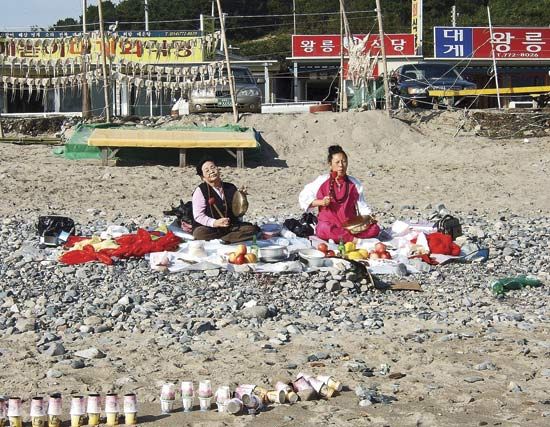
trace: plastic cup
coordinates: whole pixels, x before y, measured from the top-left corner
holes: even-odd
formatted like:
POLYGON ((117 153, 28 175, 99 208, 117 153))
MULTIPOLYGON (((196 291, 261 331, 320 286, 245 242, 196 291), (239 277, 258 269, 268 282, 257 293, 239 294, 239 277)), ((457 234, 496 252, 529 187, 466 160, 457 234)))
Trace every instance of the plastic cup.
POLYGON ((193 382, 191 381, 182 381, 181 386, 181 392, 183 398, 183 396, 187 397, 191 397, 194 396, 194 389, 193 382))
POLYGON ((172 412, 174 407, 175 400, 160 399, 161 407, 161 413, 164 414, 168 414, 172 412))
POLYGON ((211 397, 199 397, 200 409, 202 412, 209 411, 211 408, 211 397))
POLYGON ((73 396, 71 399, 71 407, 70 411, 71 417, 71 427, 79 427, 83 425, 83 422, 85 410, 84 397, 82 396, 73 396))
POLYGON ((206 398, 211 398, 213 393, 212 392, 211 380, 202 380, 199 382, 198 393, 199 397, 206 398))
POLYGON ((8 410, 7 414, 10 419, 13 417, 15 418, 17 417, 21 417, 21 399, 18 397, 9 397, 8 402, 8 410))
POLYGON ((182 403, 184 411, 185 412, 189 412, 192 410, 193 406, 193 397, 189 397, 186 396, 182 397, 182 403))
POLYGON ((133 393, 129 393, 124 395, 124 400, 123 398, 124 405, 125 425, 133 425, 137 424, 137 396, 133 393))

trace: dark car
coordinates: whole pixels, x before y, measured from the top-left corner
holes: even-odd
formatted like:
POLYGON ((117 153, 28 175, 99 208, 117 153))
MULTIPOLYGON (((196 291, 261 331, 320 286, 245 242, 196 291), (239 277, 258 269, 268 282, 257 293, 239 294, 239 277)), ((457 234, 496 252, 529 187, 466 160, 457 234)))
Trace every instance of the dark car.
MULTIPOLYGON (((476 84, 466 80, 461 76, 457 69, 450 65, 437 63, 405 64, 395 70, 391 79, 392 105, 395 109, 402 106, 425 107, 431 107, 440 103, 439 99, 429 96, 428 90, 452 90, 473 89, 477 88, 476 84)), ((455 99, 453 103, 455 105, 459 104, 463 99, 455 99)))

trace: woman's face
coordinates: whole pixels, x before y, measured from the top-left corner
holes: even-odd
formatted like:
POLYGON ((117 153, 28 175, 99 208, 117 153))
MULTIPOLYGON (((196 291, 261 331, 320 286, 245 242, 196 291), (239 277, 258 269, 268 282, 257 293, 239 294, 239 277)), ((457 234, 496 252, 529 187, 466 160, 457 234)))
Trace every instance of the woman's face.
POLYGON ((203 180, 209 184, 213 184, 217 182, 221 177, 219 170, 219 168, 212 162, 208 161, 202 165, 203 180))
POLYGON ((343 153, 337 153, 332 156, 330 164, 331 171, 337 172, 339 177, 345 176, 347 172, 348 162, 346 155, 343 153))

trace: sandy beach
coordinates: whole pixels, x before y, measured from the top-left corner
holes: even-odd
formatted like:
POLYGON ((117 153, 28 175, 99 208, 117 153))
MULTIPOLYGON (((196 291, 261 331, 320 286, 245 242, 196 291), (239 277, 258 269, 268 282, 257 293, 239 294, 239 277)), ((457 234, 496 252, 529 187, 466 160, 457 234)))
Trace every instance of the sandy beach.
MULTIPOLYGON (((465 233, 491 248, 491 257, 485 264, 444 266, 408 279, 421 282, 424 293, 341 290, 328 293, 323 286, 330 277, 307 273, 295 275, 167 274, 151 271, 144 260, 123 261, 112 267, 95 264, 64 266, 29 248, 38 246, 34 225, 39 215, 60 214, 72 217, 82 231, 99 231, 108 225, 151 226, 168 221, 162 211, 190 198, 199 181, 193 166, 178 168, 176 151, 172 163, 161 162, 101 166, 99 161, 72 161, 52 155, 52 146, 0 144, 0 307, 0 395, 21 395, 28 419, 28 398, 59 391, 67 398, 65 403, 68 420, 68 396, 78 393, 136 392, 139 398, 140 426, 176 426, 546 426, 550 417, 550 350, 549 331, 550 237, 547 226, 550 212, 550 136, 494 140, 479 136, 459 112, 425 112, 415 117, 411 125, 378 111, 292 115, 244 115, 239 125, 255 128, 261 135, 261 151, 245 158, 247 169, 236 169, 232 158, 221 153, 223 179, 249 188, 249 220, 300 216, 297 196, 303 186, 325 171, 327 146, 338 142, 349 153, 349 173, 364 182, 367 201, 385 227, 396 219, 427 218, 438 203, 462 218, 465 233), (160 415, 159 391, 163 382, 211 378, 214 387, 224 384, 249 383, 269 386, 277 377, 294 378, 299 371, 333 375, 347 387, 335 398, 272 407, 255 417, 199 412, 160 415), (491 294, 488 284, 496 278, 527 273, 542 279, 542 288, 520 290, 498 299, 491 294), (361 385, 375 389, 391 401, 361 407, 354 389, 361 385), (43 351, 49 342, 61 342, 65 352, 51 356, 43 351), (98 348, 104 356, 96 358, 77 357, 76 351, 98 348), (252 316, 242 305, 250 300, 267 311, 252 316), (379 372, 382 364, 390 365, 387 373, 379 372)), ((167 122, 166 127, 195 123, 221 126, 231 121, 231 115, 190 117, 167 122)), ((191 165, 205 153, 190 153, 191 165)))

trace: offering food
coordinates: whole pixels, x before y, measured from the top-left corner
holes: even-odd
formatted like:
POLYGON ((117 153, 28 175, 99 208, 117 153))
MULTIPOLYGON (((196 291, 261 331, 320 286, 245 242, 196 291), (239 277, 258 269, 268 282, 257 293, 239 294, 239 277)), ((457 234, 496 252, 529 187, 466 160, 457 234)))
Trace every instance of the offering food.
POLYGON ((228 262, 232 264, 239 265, 250 263, 257 263, 257 256, 252 253, 247 253, 247 248, 245 244, 241 244, 237 246, 235 251, 228 254, 228 262))

